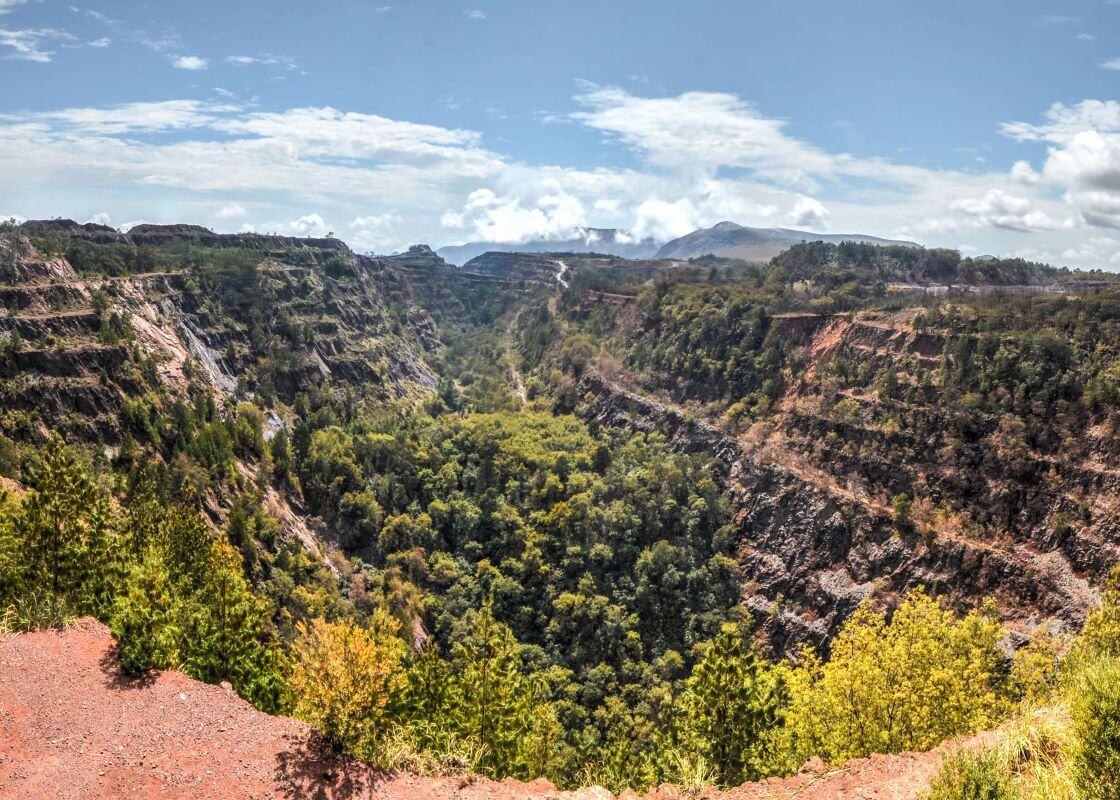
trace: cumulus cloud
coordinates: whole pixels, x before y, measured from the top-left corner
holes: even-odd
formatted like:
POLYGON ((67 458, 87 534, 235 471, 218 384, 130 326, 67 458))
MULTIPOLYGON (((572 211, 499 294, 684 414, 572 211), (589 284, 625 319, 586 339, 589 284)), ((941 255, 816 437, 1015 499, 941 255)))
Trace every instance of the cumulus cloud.
POLYGON ((584 205, 577 197, 565 192, 547 192, 536 197, 530 202, 523 202, 522 198, 496 195, 492 190, 484 188, 470 193, 462 212, 446 212, 441 219, 445 227, 469 229, 470 238, 507 243, 523 243, 532 239, 560 239, 569 237, 579 228, 588 224, 584 205))
POLYGON ((1054 104, 1045 114, 1042 123, 1017 122, 1005 124, 1002 129, 1005 134, 1021 141, 1043 142, 1049 145, 1046 159, 1039 173, 1029 168, 1031 174, 1038 174, 1040 181, 1062 190, 1066 201, 1086 225, 1120 228, 1120 103, 1113 101, 1086 100, 1074 105, 1054 104))
POLYGON ((803 196, 798 198, 793 208, 786 217, 792 224, 802 227, 822 228, 827 226, 830 214, 826 207, 814 198, 803 196))
POLYGON ((683 198, 670 202, 654 198, 640 203, 635 212, 635 220, 630 232, 634 240, 651 239, 665 241, 685 235, 699 227, 701 218, 695 206, 689 198, 683 198))
POLYGON ((228 203, 219 208, 215 215, 219 219, 225 220, 240 219, 246 216, 248 210, 239 203, 228 203))
POLYGON ((87 221, 88 222, 100 225, 109 226, 111 222, 110 214, 103 212, 92 215, 87 221))
POLYGON ((1080 262, 1099 262, 1120 263, 1120 239, 1106 236, 1092 238, 1074 247, 1068 249, 1062 253, 1062 258, 1080 262))
POLYGON ((405 243, 400 241, 396 231, 403 219, 397 214, 391 211, 386 213, 355 217, 345 228, 346 238, 356 249, 382 253, 402 249, 405 243))
MULTIPOLYGON (((80 208, 100 204, 111 186, 126 202, 106 209, 118 219, 144 215, 182 219, 185 202, 195 210, 191 222, 322 236, 329 228, 361 248, 384 252, 423 239, 434 245, 478 239, 516 243, 534 239, 567 240, 588 227, 619 227, 635 238, 669 239, 727 218, 752 225, 779 224, 886 235, 906 229, 905 237, 936 245, 963 228, 986 252, 1009 252, 1026 235, 1049 237, 1053 253, 1074 249, 1077 235, 1065 220, 1120 219, 1105 169, 1090 170, 1087 153, 1068 168, 1053 154, 1041 167, 1022 162, 1009 170, 987 173, 932 169, 827 151, 791 134, 787 121, 768 117, 732 94, 691 93, 659 98, 639 97, 622 90, 585 85, 577 98, 578 110, 567 118, 634 152, 630 168, 584 168, 518 162, 487 147, 477 131, 417 123, 323 106, 266 110, 220 97, 0 114, 0 169, 14 198, 32 198, 32 215, 66 214, 55 199, 63 196, 80 208), (1061 197, 1078 188, 1077 216, 1061 197), (815 199, 812 187, 827 185, 828 206, 815 199), (1065 168, 1078 174, 1067 186, 1058 185, 1065 168), (213 198, 240 198, 243 205, 213 198)), ((1092 121, 1107 142, 1110 105, 1053 107, 1038 123, 1010 123, 1005 133, 1070 155, 1095 152, 1096 162, 1107 162, 1108 148, 1097 152, 1077 141, 1078 127, 1092 121)))
POLYGON ((275 221, 260 223, 245 223, 241 228, 241 232, 274 233, 283 235, 296 236, 323 237, 332 231, 319 213, 311 213, 286 222, 275 221))
POLYGON ((991 189, 979 198, 967 198, 956 201, 952 206, 969 216, 975 224, 1025 232, 1051 230, 1061 227, 1061 224, 1050 218, 1047 214, 1036 209, 1031 199, 1011 195, 999 189, 991 189))
POLYGON ((197 56, 180 56, 172 59, 172 65, 177 69, 192 71, 199 71, 208 69, 209 64, 208 60, 197 56))

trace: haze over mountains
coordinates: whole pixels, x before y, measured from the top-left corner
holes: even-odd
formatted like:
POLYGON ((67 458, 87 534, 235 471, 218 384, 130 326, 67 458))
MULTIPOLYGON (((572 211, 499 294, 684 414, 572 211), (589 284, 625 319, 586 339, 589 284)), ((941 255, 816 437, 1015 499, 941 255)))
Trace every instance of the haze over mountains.
POLYGON ((554 240, 544 239, 531 240, 523 243, 503 243, 488 241, 477 241, 459 245, 444 246, 436 252, 449 263, 459 266, 486 252, 518 252, 531 253, 554 252, 596 252, 628 258, 641 259, 653 257, 658 249, 658 243, 651 238, 634 239, 621 230, 610 228, 579 228, 571 238, 554 240))
POLYGON ((593 252, 635 259, 686 259, 707 255, 744 259, 750 261, 767 261, 801 241, 822 241, 832 243, 853 241, 884 245, 918 246, 912 242, 886 239, 864 234, 825 234, 782 228, 756 228, 725 221, 708 228, 701 229, 659 245, 653 238, 636 239, 617 229, 591 228, 578 229, 576 237, 562 240, 533 240, 518 244, 478 241, 440 248, 436 252, 449 263, 460 266, 485 252, 518 252, 531 253, 554 252, 593 252))

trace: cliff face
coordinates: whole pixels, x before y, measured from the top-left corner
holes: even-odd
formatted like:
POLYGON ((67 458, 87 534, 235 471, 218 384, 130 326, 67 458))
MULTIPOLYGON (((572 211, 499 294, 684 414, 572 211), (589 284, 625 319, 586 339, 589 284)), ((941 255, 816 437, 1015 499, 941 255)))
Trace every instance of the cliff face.
POLYGON ((746 601, 777 652, 799 642, 826 644, 851 612, 866 599, 893 606, 907 590, 923 586, 966 608, 992 596, 1011 629, 1022 633, 1053 622, 1060 628, 1077 629, 1097 596, 1093 586, 1120 558, 1120 531, 1110 510, 1120 504, 1114 440, 1091 428, 1081 440, 1051 453, 1014 451, 1000 444, 998 420, 987 421, 991 434, 963 450, 951 440, 952 422, 942 409, 882 399, 871 393, 840 397, 852 403, 888 405, 902 422, 891 430, 837 413, 808 388, 830 357, 845 352, 863 362, 898 363, 938 359, 944 343, 936 332, 916 331, 897 316, 870 313, 829 317, 793 315, 773 319, 803 356, 804 372, 790 378, 786 395, 767 421, 739 434, 667 399, 657 400, 598 375, 587 374, 579 384, 580 414, 603 423, 662 433, 681 451, 713 453, 720 459, 742 537, 739 552, 746 601), (918 484, 927 498, 903 520, 896 519, 891 497, 918 484), (998 536, 975 530, 981 519, 998 528, 998 536))
POLYGON ((297 392, 327 382, 359 388, 373 398, 391 401, 418 396, 435 386, 435 376, 426 359, 437 343, 432 319, 413 302, 411 286, 404 276, 384 261, 356 256, 337 240, 290 240, 277 237, 221 236, 190 226, 143 226, 125 235, 98 226, 29 222, 19 230, 35 236, 9 235, 0 240, 0 388, 6 412, 0 431, 21 439, 55 429, 67 436, 113 444, 121 438, 121 408, 144 397, 173 399, 185 392, 190 374, 200 374, 220 401, 254 391, 290 402, 297 392), (79 275, 67 258, 75 239, 85 246, 129 254, 146 246, 152 270, 114 276, 79 275), (178 249, 184 245, 232 254, 188 263, 178 249))

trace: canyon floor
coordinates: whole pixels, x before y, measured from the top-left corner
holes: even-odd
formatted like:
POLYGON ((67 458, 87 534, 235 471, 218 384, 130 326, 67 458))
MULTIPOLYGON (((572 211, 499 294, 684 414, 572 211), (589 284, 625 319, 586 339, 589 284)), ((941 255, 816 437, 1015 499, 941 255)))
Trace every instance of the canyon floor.
MULTIPOLYGON (((458 776, 428 777, 384 772, 334 755, 302 721, 260 713, 227 688, 205 684, 170 670, 139 680, 121 675, 110 631, 95 621, 85 619, 69 629, 13 635, 0 641, 0 797, 33 800, 239 798, 426 800, 457 798, 464 800, 607 800, 611 794, 597 786, 566 793, 543 781, 527 783, 458 776)), ((835 769, 809 763, 796 777, 745 785, 726 792, 710 790, 689 794, 665 785, 646 796, 651 800, 692 797, 756 800, 786 798, 809 800, 901 800, 920 797, 941 761, 939 750, 927 753, 874 756, 835 769)))

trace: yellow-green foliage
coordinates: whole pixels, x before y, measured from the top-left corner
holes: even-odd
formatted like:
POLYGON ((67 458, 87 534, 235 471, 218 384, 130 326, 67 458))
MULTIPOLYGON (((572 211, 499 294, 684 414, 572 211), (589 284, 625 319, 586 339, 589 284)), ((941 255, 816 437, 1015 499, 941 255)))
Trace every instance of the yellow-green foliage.
POLYGON ((833 763, 870 754, 929 749, 948 737, 984 728, 995 719, 1001 704, 998 681, 1000 627, 991 608, 974 611, 959 620, 922 591, 912 593, 889 620, 866 605, 857 610, 834 641, 829 662, 807 652, 800 667, 789 676, 791 700, 786 716, 787 757, 794 763, 814 753, 833 763))
POLYGON ((934 779, 924 800, 1019 800, 1021 795, 999 754, 993 751, 980 750, 975 752, 959 751, 946 757, 939 773, 934 779))
POLYGON ((318 619, 300 626, 300 638, 294 646, 294 668, 290 680, 294 714, 316 726, 335 744, 351 754, 367 758, 380 757, 379 744, 388 730, 391 707, 405 687, 404 646, 398 635, 398 624, 386 611, 379 609, 371 617, 369 627, 363 628, 350 621, 333 623, 318 619))
POLYGON ((1100 606, 1091 613, 1087 619, 1076 649, 1078 655, 1085 653, 1114 656, 1120 656, 1120 564, 1113 571, 1103 591, 1100 606))
POLYGON ((1074 742, 1072 762, 1074 778, 1084 800, 1114 800, 1120 796, 1120 658, 1104 656, 1092 662, 1083 664, 1072 685, 1071 704, 1074 742))

